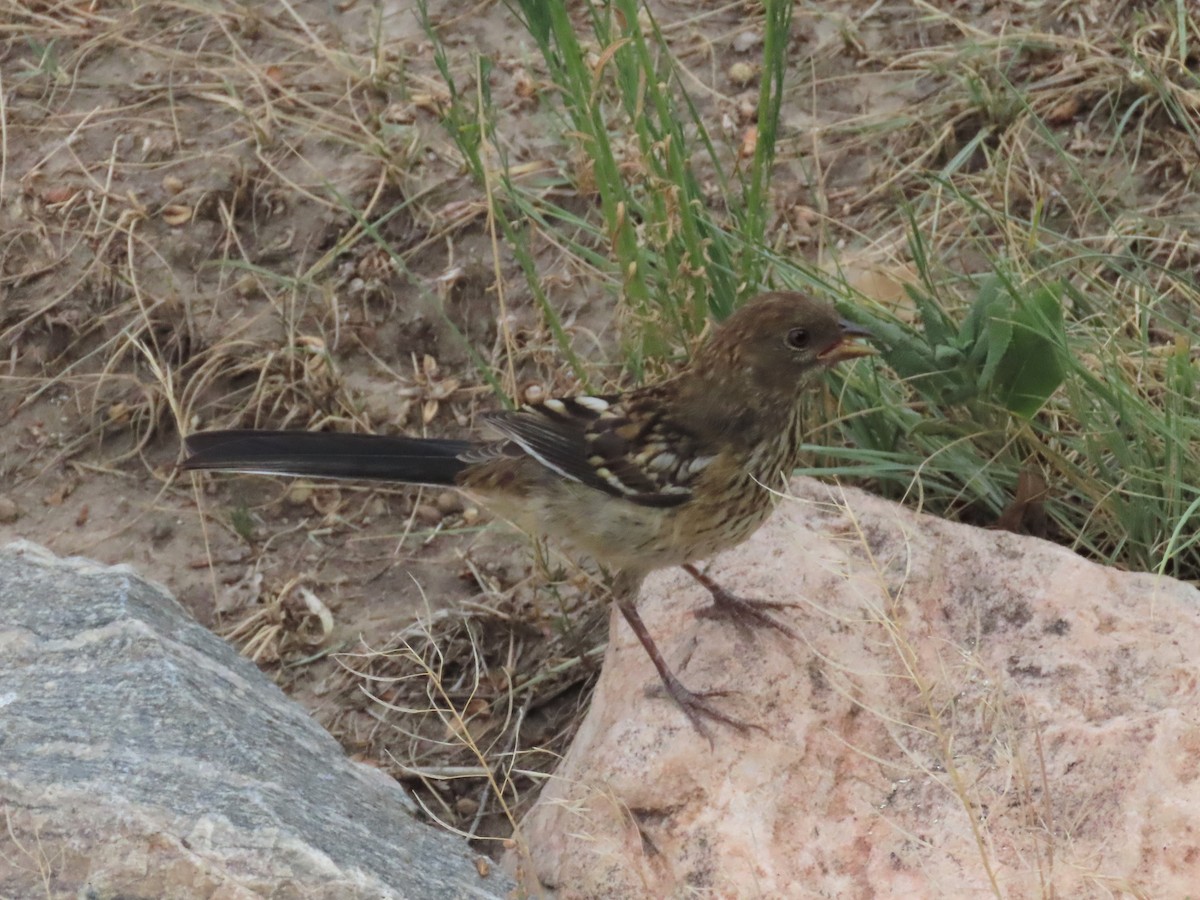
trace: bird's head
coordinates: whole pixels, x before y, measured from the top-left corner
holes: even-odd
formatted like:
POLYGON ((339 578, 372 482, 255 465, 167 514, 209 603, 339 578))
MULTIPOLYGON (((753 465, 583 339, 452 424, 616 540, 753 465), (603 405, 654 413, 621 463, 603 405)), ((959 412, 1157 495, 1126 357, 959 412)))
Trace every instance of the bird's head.
POLYGON ((724 371, 727 377, 746 379, 748 387, 756 391, 775 395, 796 393, 812 383, 820 372, 837 362, 871 354, 875 351, 856 339, 869 336, 868 330, 841 319, 831 304, 795 292, 774 292, 760 295, 746 303, 716 328, 710 340, 697 354, 695 365, 714 374, 724 371))

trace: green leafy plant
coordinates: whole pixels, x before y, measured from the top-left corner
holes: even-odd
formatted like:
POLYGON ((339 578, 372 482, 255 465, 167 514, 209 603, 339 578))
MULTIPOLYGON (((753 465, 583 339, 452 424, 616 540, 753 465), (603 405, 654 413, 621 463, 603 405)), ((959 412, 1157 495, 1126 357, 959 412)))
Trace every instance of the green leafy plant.
POLYGON ((958 323, 929 297, 916 289, 909 292, 920 314, 922 332, 912 332, 896 326, 886 327, 884 336, 894 345, 884 353, 887 363, 928 400, 940 404, 962 404, 980 399, 1029 420, 1062 384, 1066 373, 1066 339, 1062 311, 1062 285, 1042 285, 1023 293, 997 275, 984 280, 964 318, 958 323))
POLYGON ((565 5, 547 0, 517 0, 513 10, 534 40, 554 90, 547 102, 564 144, 584 161, 583 170, 560 169, 554 183, 596 197, 598 217, 557 203, 543 183, 535 188, 515 178, 495 136, 493 112, 486 91, 487 62, 480 59, 478 103, 473 106, 458 85, 428 15, 423 18, 451 97, 443 120, 477 180, 498 186, 491 209, 516 252, 530 289, 548 320, 555 320, 528 248, 532 233, 550 231, 610 286, 639 324, 630 331, 627 364, 637 375, 645 360, 666 356, 702 328, 709 314, 722 317, 761 285, 774 258, 766 247, 767 193, 782 99, 791 3, 767 2, 755 148, 748 162, 739 161, 738 148, 713 136, 684 86, 670 50, 652 15, 634 0, 583 6, 588 32, 580 32, 565 5), (716 199, 708 194, 701 175, 716 189, 716 199))

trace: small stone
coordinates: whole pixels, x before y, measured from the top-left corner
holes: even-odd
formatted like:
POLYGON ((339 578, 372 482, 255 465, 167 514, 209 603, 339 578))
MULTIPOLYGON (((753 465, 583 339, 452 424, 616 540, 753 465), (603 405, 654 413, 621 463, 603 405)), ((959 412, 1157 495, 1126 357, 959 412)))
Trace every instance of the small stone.
POLYGON ((742 62, 736 62, 729 67, 728 72, 728 76, 732 82, 740 86, 745 86, 751 83, 755 78, 755 70, 753 66, 748 63, 742 62))
POLYGON ((6 495, 0 495, 0 523, 5 524, 10 524, 16 521, 21 515, 21 510, 13 499, 6 495))
POLYGON ((155 546, 160 545, 171 539, 175 532, 175 523, 168 518, 162 518, 154 522, 150 529, 149 535, 152 542, 155 546))
POLYGON ((745 91, 736 98, 736 110, 739 123, 746 124, 756 121, 758 109, 758 97, 756 92, 752 91, 745 91))
POLYGON ((426 503, 416 505, 414 512, 415 518, 424 525, 434 526, 440 523, 443 518, 443 513, 434 505, 426 503))
POLYGON ((735 36, 732 43, 733 50, 738 53, 745 53, 752 49, 761 43, 763 38, 760 33, 753 31, 744 31, 735 36))
POLYGON ((235 282, 234 289, 238 296, 243 299, 249 299, 255 297, 259 292, 259 282, 253 275, 245 274, 235 282))
POLYGON ((289 505, 298 506, 307 504, 311 500, 314 490, 313 486, 310 482, 302 481, 296 481, 288 489, 285 495, 285 500, 289 505))

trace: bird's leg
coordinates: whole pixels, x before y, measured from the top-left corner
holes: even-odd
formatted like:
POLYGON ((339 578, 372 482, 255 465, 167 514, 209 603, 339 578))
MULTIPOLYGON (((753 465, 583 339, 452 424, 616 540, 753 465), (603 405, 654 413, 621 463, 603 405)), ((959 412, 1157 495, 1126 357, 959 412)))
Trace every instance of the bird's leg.
POLYGON ((636 591, 625 591, 618 588, 614 593, 614 599, 619 609, 646 651, 659 674, 663 688, 681 709, 699 734, 713 744, 712 736, 704 722, 705 718, 726 724, 743 733, 753 728, 763 729, 730 716, 718 710, 706 701, 711 697, 727 695, 729 691, 718 690, 695 692, 684 686, 670 669, 636 609, 636 591))
POLYGON ((685 564, 681 567, 711 593, 712 603, 697 612, 697 616, 708 618, 730 618, 739 628, 748 629, 754 626, 769 627, 795 639, 800 639, 801 635, 795 629, 771 615, 769 611, 798 607, 796 603, 743 598, 728 591, 714 580, 691 564, 685 564))

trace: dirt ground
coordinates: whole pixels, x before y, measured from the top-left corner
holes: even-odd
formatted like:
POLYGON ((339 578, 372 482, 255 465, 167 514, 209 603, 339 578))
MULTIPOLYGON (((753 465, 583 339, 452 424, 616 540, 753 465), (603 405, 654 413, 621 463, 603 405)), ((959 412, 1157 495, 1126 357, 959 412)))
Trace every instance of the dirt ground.
MULTIPOLYGON (((606 639, 596 577, 512 534, 454 496, 397 488, 314 485, 253 477, 180 477, 181 432, 211 427, 332 427, 455 435, 496 402, 471 354, 491 363, 503 389, 516 397, 575 388, 512 257, 488 220, 485 188, 468 177, 438 118, 448 95, 412 2, 140 4, 61 1, 8 4, 0 29, 4 132, 0 190, 0 539, 29 538, 58 552, 131 565, 169 589, 201 621, 239 644, 356 753, 416 782, 439 775, 414 765, 415 730, 366 702, 363 685, 400 703, 395 684, 350 675, 348 667, 389 679, 453 662, 456 649, 486 646, 484 673, 516 671, 525 653, 570 672, 521 716, 544 718, 533 738, 566 735, 606 639), (357 652, 405 645, 415 648, 390 670, 357 652), (441 631, 412 623, 469 609, 441 631)), ((915 152, 946 124, 920 122, 922 104, 952 79, 920 55, 1022 26, 1069 38, 1104 26, 1104 7, 1077 3, 1074 10, 1001 3, 943 4, 945 16, 922 4, 805 4, 793 22, 795 63, 772 199, 781 250, 828 266, 833 258, 875 297, 899 294, 894 273, 908 266, 890 178, 902 168, 952 155, 952 140, 928 159, 915 152)), ((570 169, 536 49, 503 3, 433 3, 429 10, 461 84, 472 85, 477 53, 494 60, 489 84, 509 162, 537 173, 570 169)), ((657 0, 651 6, 686 71, 686 84, 706 119, 736 147, 752 115, 762 16, 755 4, 657 0)), ((547 241, 534 251, 548 296, 597 381, 620 380, 620 316, 611 285, 595 284, 578 261, 547 241)), ((479 833, 503 831, 480 820, 476 782, 469 792, 430 792, 433 814, 479 833)), ((1079 108, 1055 111, 1047 94, 1048 119, 1069 134, 1079 108)), ((459 677, 478 687, 479 669, 463 665, 459 677)))

